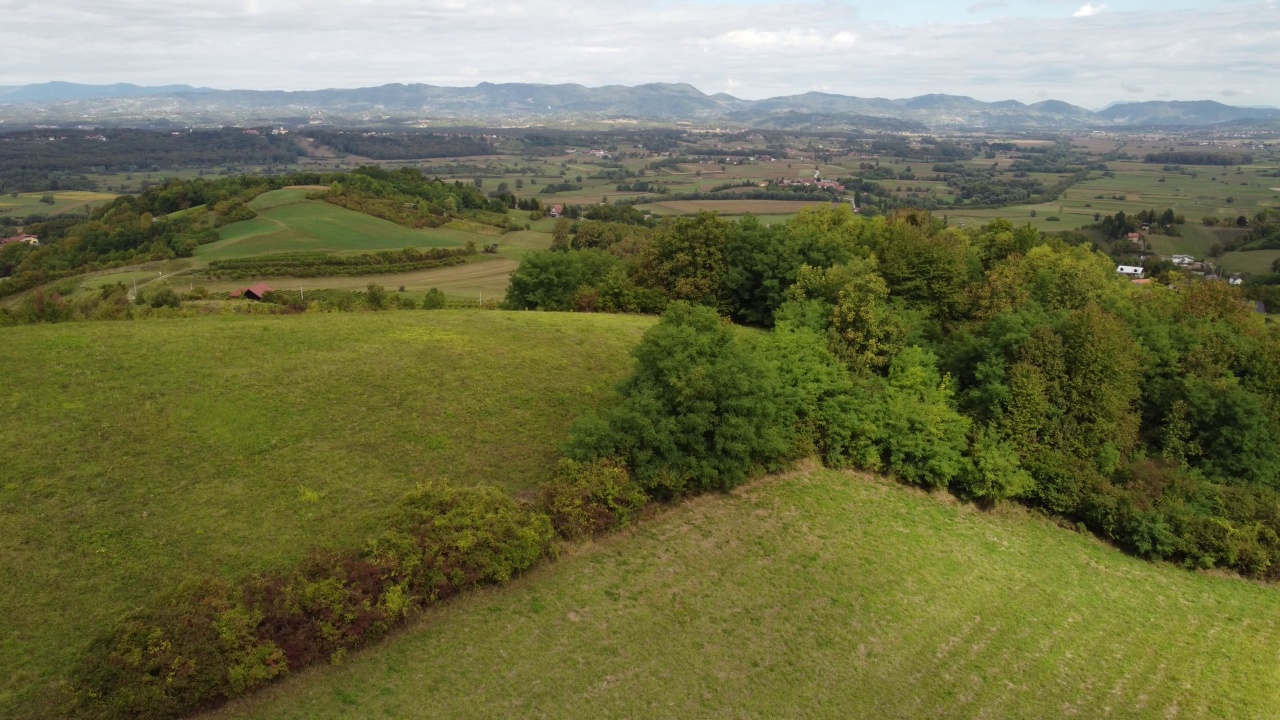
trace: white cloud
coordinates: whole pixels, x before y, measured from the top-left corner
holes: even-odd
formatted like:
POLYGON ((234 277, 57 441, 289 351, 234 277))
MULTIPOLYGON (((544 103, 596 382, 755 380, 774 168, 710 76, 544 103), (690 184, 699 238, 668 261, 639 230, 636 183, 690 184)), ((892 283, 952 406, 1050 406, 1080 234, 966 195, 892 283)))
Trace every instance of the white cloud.
POLYGON ((825 51, 850 48, 856 43, 856 36, 853 32, 844 31, 825 36, 815 29, 804 29, 781 31, 763 31, 752 28, 731 31, 714 38, 713 42, 748 49, 763 49, 780 48, 825 51))
POLYGON ((1101 13, 1106 8, 1106 4, 1102 3, 1096 6, 1091 3, 1086 3, 1072 14, 1073 18, 1089 17, 1097 15, 1101 13))
POLYGON ((828 87, 831 92, 864 96, 906 97, 935 92, 970 95, 984 100, 1054 98, 1096 108, 1124 95, 1123 84, 1186 99, 1217 97, 1224 88, 1255 89, 1254 103, 1280 105, 1280 63, 1272 62, 1280 15, 1275 3, 1224 2, 1207 8, 1129 13, 1090 3, 1087 24, 1064 17, 1017 17, 1015 2, 997 19, 945 24, 922 12, 918 25, 871 25, 849 4, 827 0, 754 0, 755 5, 721 0, 533 0, 481 3, 459 0, 240 0, 231 3, 200 0, 3 0, 6 58, 0 65, 0 86, 58 79, 90 83, 189 84, 226 88, 305 89, 378 85, 393 82, 473 86, 477 81, 604 84, 685 81, 709 92, 725 89, 741 97, 760 98, 828 87))

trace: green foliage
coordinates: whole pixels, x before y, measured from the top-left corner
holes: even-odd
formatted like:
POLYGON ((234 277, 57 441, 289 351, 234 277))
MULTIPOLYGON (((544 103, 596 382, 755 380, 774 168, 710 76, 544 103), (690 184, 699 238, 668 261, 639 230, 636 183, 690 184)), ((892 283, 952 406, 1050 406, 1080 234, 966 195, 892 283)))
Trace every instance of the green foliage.
POLYGON ((619 463, 606 459, 578 462, 567 458, 561 460, 554 479, 540 487, 540 506, 548 515, 557 533, 563 538, 576 539, 597 535, 627 525, 647 502, 647 496, 632 479, 628 470, 619 463))
POLYGON ((241 279, 267 277, 326 277, 400 273, 462 264, 477 253, 474 247, 459 248, 437 248, 422 250, 412 248, 355 255, 338 255, 316 252, 281 253, 211 261, 203 274, 212 279, 241 279))
POLYGON ((927 487, 944 487, 966 470, 967 435, 971 420, 954 410, 951 404, 952 392, 949 379, 939 376, 936 356, 920 348, 912 346, 905 349, 895 357, 890 365, 888 383, 879 417, 877 443, 880 447, 885 467, 909 482, 927 487))
POLYGON ((184 715, 242 694, 288 671, 281 649, 257 636, 261 615, 245 609, 233 588, 216 579, 192 580, 157 598, 151 608, 125 620, 115 629, 96 638, 72 674, 73 695, 70 710, 74 717, 108 720, 114 718, 138 718, 144 720, 166 720, 184 715))
POLYGON ((963 495, 988 503, 1006 499, 1025 497, 1036 485, 1031 475, 1022 467, 1016 447, 1007 441, 1002 440, 993 433, 977 427, 969 444, 970 462, 955 483, 955 487, 963 495))
POLYGON ((731 224, 718 218, 714 213, 702 212, 691 218, 678 218, 656 232, 637 263, 637 275, 641 284, 659 289, 672 300, 683 300, 722 310, 728 306, 725 278, 728 268, 726 254, 731 224))
POLYGON ((421 308, 425 310, 429 310, 444 309, 446 302, 446 298, 444 293, 437 288, 431 288, 426 292, 422 301, 421 308))
MULTIPOLYGON (((282 675, 321 662, 338 662, 351 650, 380 637, 420 606, 479 584, 505 582, 551 553, 554 534, 549 517, 518 505, 507 493, 493 487, 459 488, 428 484, 407 496, 389 527, 369 542, 362 553, 318 551, 294 570, 251 576, 238 589, 214 578, 188 581, 94 640, 73 673, 68 707, 72 717, 99 720, 134 718, 169 720, 237 697, 282 675)), ((625 503, 633 497, 623 493, 612 499, 625 503)), ((602 484, 583 479, 598 490, 602 484)))
POLYGON ((425 578, 425 587, 439 594, 446 594, 480 584, 505 582, 518 573, 528 568, 551 552, 554 535, 550 519, 545 515, 520 506, 506 493, 495 487, 461 488, 437 484, 427 484, 420 487, 404 499, 400 514, 393 522, 394 531, 412 537, 421 550, 424 562, 416 577, 425 578))
POLYGON ((536 251, 526 254, 511 278, 504 305, 511 309, 537 309, 555 311, 573 310, 575 296, 582 287, 599 285, 619 263, 616 258, 600 250, 536 251))
POLYGON ((669 497, 712 489, 728 489, 746 480, 752 472, 774 468, 787 451, 785 436, 779 428, 778 373, 710 309, 678 301, 669 306, 658 325, 649 331, 634 352, 637 362, 635 374, 621 387, 622 401, 601 421, 577 426, 570 453, 580 460, 602 457, 617 457, 625 461, 641 487, 654 496, 669 497))

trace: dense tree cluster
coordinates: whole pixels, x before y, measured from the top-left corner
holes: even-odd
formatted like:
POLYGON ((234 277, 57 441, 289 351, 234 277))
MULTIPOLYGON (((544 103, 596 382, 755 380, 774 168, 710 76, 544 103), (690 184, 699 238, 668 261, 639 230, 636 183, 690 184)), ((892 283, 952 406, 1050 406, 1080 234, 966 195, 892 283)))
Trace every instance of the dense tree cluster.
POLYGON ((786 224, 767 227, 750 218, 730 223, 708 213, 665 223, 628 260, 595 248, 529 255, 517 273, 507 302, 514 308, 634 310, 618 300, 642 296, 670 310, 637 352, 638 366, 619 406, 577 433, 577 458, 610 457, 626 464, 649 492, 666 496, 736 484, 751 472, 815 451, 832 464, 887 470, 909 482, 951 490, 987 503, 1014 497, 1079 523, 1139 555, 1269 577, 1280 574, 1280 379, 1275 366, 1280 337, 1226 282, 1136 286, 1116 276, 1111 260, 1087 246, 1071 246, 1001 220, 971 231, 949 228, 922 212, 866 220, 842 208, 807 210, 786 224), (774 330, 763 334, 727 328, 719 316, 774 330))
POLYGON ((506 215, 507 210, 515 206, 515 199, 509 193, 497 198, 491 198, 475 185, 458 181, 450 182, 426 176, 415 168, 405 167, 392 171, 370 165, 333 178, 330 190, 319 197, 324 200, 355 211, 362 212, 410 227, 438 227, 457 217, 464 217, 507 230, 516 228, 506 215))
POLYGON ((0 191, 36 191, 52 189, 91 189, 91 183, 80 176, 86 173, 157 171, 186 167, 225 165, 272 165, 293 163, 303 153, 289 136, 256 131, 252 135, 239 128, 226 128, 218 130, 192 130, 173 133, 131 129, 75 130, 41 130, 0 134, 0 191))
POLYGON ((339 152, 375 160, 446 158, 493 155, 497 152, 492 141, 482 136, 466 134, 447 134, 423 132, 384 132, 325 130, 305 130, 303 135, 339 152))
POLYGON ((1144 163, 1163 164, 1207 165, 1227 166, 1252 164, 1253 160, 1253 155, 1245 153, 1224 153, 1200 151, 1169 151, 1167 152, 1151 153, 1144 156, 1144 163))

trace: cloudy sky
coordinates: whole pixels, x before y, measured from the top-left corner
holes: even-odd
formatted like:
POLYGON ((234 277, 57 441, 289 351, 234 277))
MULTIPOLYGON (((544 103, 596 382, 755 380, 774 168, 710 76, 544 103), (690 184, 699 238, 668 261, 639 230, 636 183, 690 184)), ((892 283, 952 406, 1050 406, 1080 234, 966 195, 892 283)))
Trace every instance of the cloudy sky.
POLYGON ((1239 105, 1280 105, 1280 7, 1275 0, 873 0, 163 0, 0 0, 0 86, 59 80, 87 83, 188 84, 221 88, 308 89, 378 85, 391 82, 470 85, 480 82, 574 82, 589 85, 688 82, 703 90, 756 98, 816 90, 862 96, 905 97, 934 92, 969 95, 986 101, 1060 99, 1095 109, 1115 100, 1212 99, 1239 105))

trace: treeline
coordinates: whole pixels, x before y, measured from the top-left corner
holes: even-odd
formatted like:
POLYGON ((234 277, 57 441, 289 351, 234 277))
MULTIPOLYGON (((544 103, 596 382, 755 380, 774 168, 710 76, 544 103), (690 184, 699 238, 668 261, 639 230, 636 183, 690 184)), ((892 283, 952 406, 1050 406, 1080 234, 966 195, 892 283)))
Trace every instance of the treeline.
MULTIPOLYGON (((660 198, 663 202, 687 200, 776 200, 826 202, 840 202, 841 194, 838 190, 802 185, 787 186, 777 185, 770 185, 763 188, 757 187, 740 191, 714 191, 675 193, 667 192, 660 198)), ((653 202, 653 198, 646 196, 618 199, 617 204, 632 205, 653 202)))
POLYGON ((1100 229, 1107 240, 1114 240, 1126 237, 1128 234, 1137 232, 1145 226, 1149 229, 1145 231, 1173 235, 1180 234, 1176 226, 1185 224, 1186 220, 1184 216, 1176 214, 1171 208, 1167 208, 1162 212, 1150 209, 1131 214, 1120 211, 1111 216, 1101 216, 1099 222, 1087 227, 1100 229))
POLYGON ((421 250, 411 248, 354 255, 335 255, 323 253, 285 253, 212 261, 203 273, 210 279, 241 279, 259 277, 291 277, 354 276, 381 273, 399 273, 462 264, 478 252, 472 244, 464 248, 444 248, 421 250))
POLYGON ((163 280, 139 287, 136 295, 123 283, 103 286, 95 292, 78 292, 78 280, 71 280, 44 288, 38 288, 16 305, 0 308, 0 327, 6 326, 86 321, 129 321, 153 318, 185 318, 232 314, 285 315, 313 312, 328 313, 398 310, 475 309, 498 309, 497 299, 486 300, 449 298, 437 288, 429 289, 420 302, 407 295, 402 287, 397 293, 371 281, 364 290, 322 289, 304 290, 274 290, 267 292, 261 301, 219 302, 231 299, 228 293, 213 293, 198 285, 182 294, 163 280))
POLYGON ((1116 275, 1110 259, 1086 246, 1073 247, 1001 220, 971 231, 948 228, 921 212, 865 220, 842 208, 805 210, 789 223, 767 227, 750 218, 732 224, 709 214, 676 220, 657 229, 631 260, 594 249, 530 254, 514 274, 506 303, 513 308, 641 310, 669 306, 673 314, 637 351, 638 365, 620 406, 577 434, 575 458, 612 457, 623 463, 649 492, 665 496, 729 486, 798 454, 817 452, 829 463, 890 472, 908 482, 952 491, 983 503, 1015 498, 1078 524, 1140 556, 1198 567, 1225 567, 1252 577, 1280 578, 1280 379, 1280 332, 1255 314, 1236 289, 1223 282, 1137 286, 1116 275), (719 316, 774 330, 770 334, 742 334, 725 327, 719 316))
POLYGON ((381 132, 326 130, 305 130, 301 134, 339 152, 379 160, 419 159, 492 155, 497 153, 492 141, 486 138, 470 135, 430 133, 426 132, 381 132))
POLYGON ((1143 163, 1159 164, 1184 165, 1204 165, 1225 166, 1251 164, 1253 160, 1253 155, 1245 153, 1227 153, 1192 151, 1169 151, 1145 154, 1143 163))
POLYGON ((906 137, 892 137, 873 140, 870 144, 870 151, 877 155, 898 157, 929 162, 949 162, 970 160, 977 154, 975 149, 949 141, 943 141, 921 142, 920 146, 913 146, 906 137))
POLYGON ((72 130, 41 130, 0 134, 0 192, 81 189, 92 189, 87 179, 78 177, 86 173, 102 173, 155 171, 187 167, 235 164, 268 165, 293 163, 303 153, 288 135, 272 135, 264 131, 249 135, 239 127, 215 130, 190 130, 175 133, 130 129, 72 130))
POLYGON ((330 184, 332 189, 316 196, 328 202, 414 228, 440 227, 458 216, 505 230, 513 230, 515 226, 506 215, 508 209, 515 206, 515 198, 509 193, 493 199, 473 184, 459 181, 449 182, 426 176, 415 168, 407 167, 391 170, 370 166, 357 169, 348 174, 335 177, 330 184))

